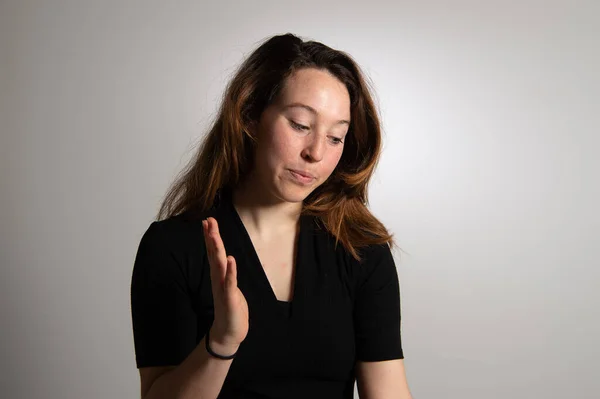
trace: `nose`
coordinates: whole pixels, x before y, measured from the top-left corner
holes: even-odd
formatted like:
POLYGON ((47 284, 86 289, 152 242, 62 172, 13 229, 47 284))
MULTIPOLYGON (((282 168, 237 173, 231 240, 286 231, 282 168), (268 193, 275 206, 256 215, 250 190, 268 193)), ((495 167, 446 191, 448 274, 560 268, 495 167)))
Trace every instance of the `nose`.
POLYGON ((325 143, 323 139, 318 135, 309 135, 305 146, 302 152, 302 157, 308 161, 317 162, 321 161, 323 157, 325 143))

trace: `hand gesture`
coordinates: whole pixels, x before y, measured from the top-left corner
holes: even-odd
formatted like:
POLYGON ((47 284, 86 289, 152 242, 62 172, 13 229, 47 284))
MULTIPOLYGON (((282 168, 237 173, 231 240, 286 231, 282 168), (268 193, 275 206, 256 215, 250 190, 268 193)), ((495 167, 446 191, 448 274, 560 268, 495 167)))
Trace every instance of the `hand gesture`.
POLYGON ((210 268, 210 272, 214 305, 214 322, 210 331, 210 346, 213 351, 223 355, 229 355, 235 353, 247 334, 249 327, 249 315, 247 302, 243 294, 237 285, 237 265, 233 256, 227 256, 223 242, 219 233, 217 220, 211 217, 202 221, 205 241, 210 268))

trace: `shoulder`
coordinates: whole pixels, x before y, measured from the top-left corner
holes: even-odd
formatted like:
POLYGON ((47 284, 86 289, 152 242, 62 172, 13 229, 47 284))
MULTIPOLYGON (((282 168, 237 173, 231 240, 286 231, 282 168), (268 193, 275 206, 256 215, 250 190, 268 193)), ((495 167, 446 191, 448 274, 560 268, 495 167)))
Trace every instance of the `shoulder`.
POLYGON ((351 260, 356 269, 355 273, 357 280, 359 286, 368 281, 374 279, 387 279, 397 277, 397 271, 396 266, 391 248, 386 242, 382 244, 371 244, 363 247, 358 250, 360 262, 353 258, 351 260))
POLYGON ((203 218, 211 215, 194 215, 187 212, 160 220, 151 222, 142 235, 139 244, 136 257, 136 265, 139 269, 152 267, 158 269, 171 268, 177 266, 178 269, 187 270, 190 266, 202 263, 206 251, 203 234, 202 223, 203 218))
POLYGON ((370 244, 359 248, 357 251, 360 257, 360 261, 353 257, 349 250, 339 241, 336 243, 336 238, 329 232, 315 219, 314 225, 315 239, 324 250, 329 253, 334 255, 336 264, 342 267, 344 273, 350 281, 349 281, 356 289, 360 286, 375 275, 380 278, 387 278, 395 276, 397 272, 393 254, 391 248, 387 243, 379 244, 370 244))
POLYGON ((205 272, 205 259, 206 251, 202 228, 202 217, 191 216, 188 212, 151 223, 141 237, 135 258, 133 270, 132 290, 138 297, 140 292, 150 286, 172 284, 179 286, 197 287, 202 279, 205 272))
POLYGON ((211 215, 207 212, 206 215, 200 215, 189 212, 185 212, 181 214, 168 217, 168 218, 151 222, 144 233, 141 240, 141 244, 149 245, 156 247, 168 248, 174 250, 180 250, 190 246, 195 247, 200 243, 203 243, 203 237, 202 220, 211 215))
POLYGON ((363 247, 358 250, 361 259, 359 263, 360 264, 368 267, 372 267, 383 261, 393 260, 393 255, 389 244, 385 243, 380 244, 371 244, 363 247))

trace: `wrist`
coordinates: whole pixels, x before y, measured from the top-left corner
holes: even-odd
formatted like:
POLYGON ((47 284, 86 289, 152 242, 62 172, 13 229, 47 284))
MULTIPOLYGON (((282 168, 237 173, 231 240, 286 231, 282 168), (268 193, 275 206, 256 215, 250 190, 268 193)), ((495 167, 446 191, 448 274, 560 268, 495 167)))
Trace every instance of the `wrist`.
POLYGON ((218 337, 213 337, 209 328, 205 337, 206 341, 206 349, 213 357, 222 358, 232 359, 238 351, 240 344, 233 344, 225 342, 218 337))

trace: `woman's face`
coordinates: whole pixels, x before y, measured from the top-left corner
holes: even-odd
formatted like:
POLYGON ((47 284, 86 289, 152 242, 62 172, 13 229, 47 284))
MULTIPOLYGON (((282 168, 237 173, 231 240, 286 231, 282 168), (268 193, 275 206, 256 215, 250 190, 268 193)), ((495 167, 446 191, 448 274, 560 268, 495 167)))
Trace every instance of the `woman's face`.
POLYGON ((345 85, 327 71, 311 68, 298 70, 287 79, 277 101, 265 109, 258 124, 256 158, 254 174, 261 189, 281 200, 289 202, 301 202, 330 176, 341 158, 350 121, 350 97, 345 85))

